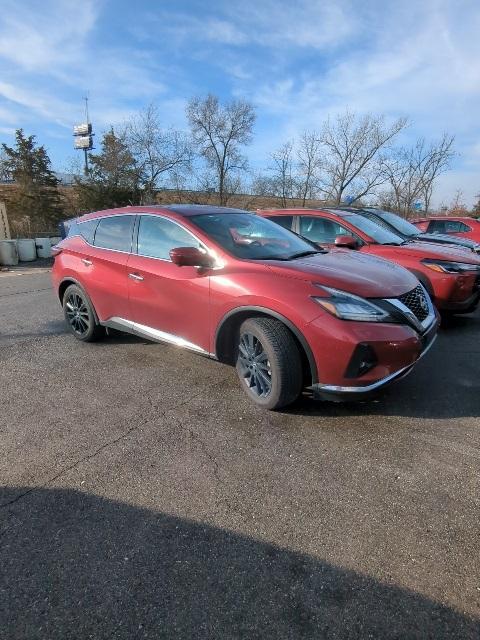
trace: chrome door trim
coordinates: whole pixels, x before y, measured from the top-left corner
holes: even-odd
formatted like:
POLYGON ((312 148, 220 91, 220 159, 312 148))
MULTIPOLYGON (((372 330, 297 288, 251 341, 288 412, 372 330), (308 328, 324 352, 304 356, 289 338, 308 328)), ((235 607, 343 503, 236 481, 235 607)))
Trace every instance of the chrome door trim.
POLYGON ((135 273, 129 273, 128 276, 129 278, 134 280, 137 281, 142 281, 144 280, 143 276, 140 275, 135 273))
POLYGON ((170 344, 213 357, 214 355, 197 345, 179 336, 169 333, 119 317, 112 317, 107 320, 100 323, 104 326, 122 331, 132 333, 141 337, 145 337, 151 340, 170 344))

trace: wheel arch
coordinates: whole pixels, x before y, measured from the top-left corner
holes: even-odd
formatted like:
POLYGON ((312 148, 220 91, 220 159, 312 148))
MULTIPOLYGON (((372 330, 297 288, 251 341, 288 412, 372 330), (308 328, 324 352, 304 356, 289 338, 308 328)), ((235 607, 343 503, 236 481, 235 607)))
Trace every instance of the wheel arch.
POLYGON ((245 320, 249 318, 262 317, 267 317, 276 319, 283 323, 293 335, 299 349, 303 364, 306 384, 310 379, 310 384, 315 384, 318 380, 318 376, 317 367, 313 353, 303 333, 288 318, 277 312, 267 308, 259 306, 245 306, 233 309, 224 315, 219 324, 216 330, 214 340, 214 352, 217 359, 221 362, 233 365, 235 356, 234 345, 233 339, 241 324, 245 320))
POLYGON ((58 294, 60 302, 63 306, 63 299, 65 292, 70 285, 75 285, 79 287, 83 292, 87 298, 92 308, 96 324, 100 324, 100 321, 97 312, 93 303, 90 297, 80 282, 73 277, 68 276, 62 279, 58 287, 58 294))

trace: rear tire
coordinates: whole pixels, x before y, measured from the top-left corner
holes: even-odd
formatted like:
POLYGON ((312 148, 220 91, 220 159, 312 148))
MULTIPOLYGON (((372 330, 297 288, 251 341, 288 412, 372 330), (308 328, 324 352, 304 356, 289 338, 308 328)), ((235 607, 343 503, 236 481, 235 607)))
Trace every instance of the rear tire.
POLYGON ((105 331, 104 327, 98 324, 92 303, 82 288, 77 285, 73 284, 68 286, 64 293, 62 306, 63 306, 65 320, 70 331, 77 339, 83 342, 92 342, 101 338, 105 335, 105 331))
POLYGON ((274 410, 287 406, 296 400, 300 394, 303 386, 303 378, 301 358, 298 347, 289 329, 281 322, 274 318, 249 318, 241 324, 238 336, 236 368, 242 387, 249 398, 258 406, 265 409, 274 410))

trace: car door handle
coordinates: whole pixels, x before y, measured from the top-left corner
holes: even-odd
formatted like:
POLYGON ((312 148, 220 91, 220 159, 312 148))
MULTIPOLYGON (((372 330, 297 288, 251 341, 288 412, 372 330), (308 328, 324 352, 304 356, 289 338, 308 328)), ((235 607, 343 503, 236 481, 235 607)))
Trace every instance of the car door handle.
POLYGON ((130 273, 129 272, 128 277, 136 281, 142 281, 144 280, 143 276, 140 275, 135 273, 130 273))
POLYGON ((86 266, 90 266, 92 265, 92 261, 87 259, 81 259, 82 263, 86 266))

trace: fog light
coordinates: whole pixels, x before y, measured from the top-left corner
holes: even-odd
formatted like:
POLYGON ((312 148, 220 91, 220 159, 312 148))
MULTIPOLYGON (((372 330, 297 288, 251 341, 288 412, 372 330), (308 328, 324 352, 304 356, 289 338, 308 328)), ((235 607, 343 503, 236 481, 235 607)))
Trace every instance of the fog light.
POLYGON ((378 362, 378 360, 374 350, 368 343, 359 343, 355 349, 345 372, 345 378, 357 378, 363 375, 375 367, 378 362))

